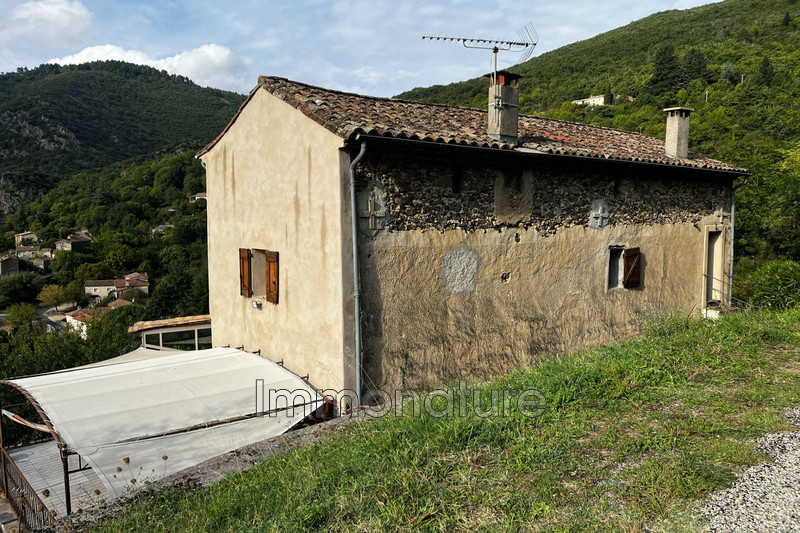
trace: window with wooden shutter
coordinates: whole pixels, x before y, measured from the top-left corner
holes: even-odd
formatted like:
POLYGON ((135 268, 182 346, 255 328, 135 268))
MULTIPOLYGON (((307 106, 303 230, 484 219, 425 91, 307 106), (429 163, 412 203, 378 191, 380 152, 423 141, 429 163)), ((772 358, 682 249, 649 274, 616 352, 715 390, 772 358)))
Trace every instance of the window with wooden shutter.
POLYGON ((623 255, 624 247, 620 246, 610 246, 609 249, 608 285, 608 289, 616 289, 622 287, 624 268, 622 257, 623 255))
POLYGON ((278 304, 279 294, 279 256, 278 252, 267 251, 266 254, 266 300, 274 304, 278 304))
POLYGON ((239 249, 240 282, 240 293, 242 296, 249 297, 252 295, 251 270, 251 253, 249 249, 239 249))
POLYGON ((641 281, 641 256, 640 247, 625 249, 623 255, 624 270, 623 283, 623 287, 628 289, 640 287, 641 281))

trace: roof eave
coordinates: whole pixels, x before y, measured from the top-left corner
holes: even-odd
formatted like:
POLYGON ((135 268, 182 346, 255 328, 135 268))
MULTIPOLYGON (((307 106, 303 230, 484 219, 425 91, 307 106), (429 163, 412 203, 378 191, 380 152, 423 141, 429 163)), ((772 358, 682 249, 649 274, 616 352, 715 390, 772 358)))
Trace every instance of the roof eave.
POLYGON ((553 153, 521 147, 517 148, 512 148, 506 145, 500 146, 484 146, 467 144, 440 142, 409 138, 404 138, 360 132, 351 136, 351 140, 356 141, 363 139, 367 139, 381 143, 413 143, 418 146, 428 146, 438 148, 470 150, 499 155, 523 158, 544 158, 560 159, 584 162, 644 166, 666 169, 676 169, 681 171, 709 173, 728 176, 732 179, 753 175, 745 169, 724 169, 664 163, 650 161, 610 158, 553 153))

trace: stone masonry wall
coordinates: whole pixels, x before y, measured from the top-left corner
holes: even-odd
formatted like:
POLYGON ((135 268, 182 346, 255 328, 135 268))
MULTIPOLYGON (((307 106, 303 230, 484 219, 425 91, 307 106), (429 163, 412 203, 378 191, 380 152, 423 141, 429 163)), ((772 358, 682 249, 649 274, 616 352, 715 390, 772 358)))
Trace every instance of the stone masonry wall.
POLYGON ((462 229, 466 231, 504 227, 534 229, 543 234, 552 235, 562 228, 589 225, 593 202, 601 199, 607 206, 608 224, 657 224, 696 223, 706 216, 720 210, 729 212, 729 186, 685 179, 653 179, 647 175, 647 167, 640 171, 614 175, 596 173, 577 176, 573 173, 550 170, 497 170, 489 168, 461 168, 429 162, 410 163, 406 160, 389 158, 377 161, 366 159, 359 171, 359 186, 365 193, 373 195, 375 203, 384 208, 385 219, 379 222, 379 227, 390 231, 462 229))
POLYGON ((616 174, 537 168, 494 169, 487 165, 459 166, 433 161, 371 157, 359 164, 359 207, 365 385, 386 390, 434 388, 461 378, 482 380, 531 363, 543 355, 618 340, 636 333, 641 315, 657 308, 674 308, 696 313, 703 305, 705 245, 709 231, 723 231, 723 241, 729 244, 729 185, 679 177, 682 171, 656 178, 633 166, 616 174), (642 284, 635 289, 609 287, 611 247, 641 248, 642 284))

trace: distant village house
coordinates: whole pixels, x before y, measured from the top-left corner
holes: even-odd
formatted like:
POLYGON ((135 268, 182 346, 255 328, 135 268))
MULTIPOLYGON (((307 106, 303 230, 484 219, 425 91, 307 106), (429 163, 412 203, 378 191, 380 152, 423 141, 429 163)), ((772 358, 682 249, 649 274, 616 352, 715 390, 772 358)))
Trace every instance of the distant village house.
POLYGON ((13 255, 5 254, 0 257, 0 277, 18 273, 19 271, 19 261, 17 257, 13 255))
POLYGON ((85 294, 96 301, 102 300, 112 293, 117 299, 127 290, 137 289, 148 296, 150 284, 148 274, 135 272, 127 275, 122 279, 98 280, 87 280, 84 285, 85 294))
POLYGON ((615 94, 612 102, 606 102, 606 95, 594 95, 582 99, 572 100, 571 103, 579 105, 595 106, 606 105, 610 105, 621 102, 622 100, 627 101, 635 101, 635 98, 630 96, 615 94))

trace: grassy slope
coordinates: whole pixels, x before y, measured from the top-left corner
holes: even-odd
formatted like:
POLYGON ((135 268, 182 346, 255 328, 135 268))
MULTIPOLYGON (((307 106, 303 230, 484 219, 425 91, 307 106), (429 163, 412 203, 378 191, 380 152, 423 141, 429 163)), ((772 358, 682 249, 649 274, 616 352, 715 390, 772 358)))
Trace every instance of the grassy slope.
POLYGON ((385 418, 370 424, 353 423, 329 440, 269 461, 211 487, 196 490, 176 489, 144 497, 122 516, 95 527, 92 531, 372 531, 377 530, 638 531, 646 524, 661 530, 685 531, 699 525, 697 516, 683 510, 713 490, 728 486, 736 472, 765 458, 754 450, 753 439, 764 433, 789 429, 781 408, 800 402, 800 311, 732 314, 714 323, 674 316, 649 320, 644 337, 621 344, 553 358, 491 384, 491 388, 539 389, 547 398, 546 412, 535 420, 523 416, 447 418, 385 418))

